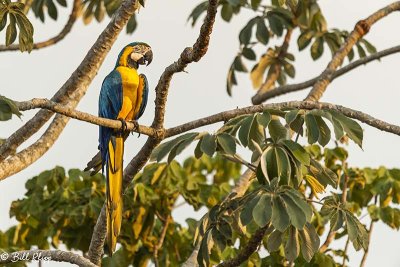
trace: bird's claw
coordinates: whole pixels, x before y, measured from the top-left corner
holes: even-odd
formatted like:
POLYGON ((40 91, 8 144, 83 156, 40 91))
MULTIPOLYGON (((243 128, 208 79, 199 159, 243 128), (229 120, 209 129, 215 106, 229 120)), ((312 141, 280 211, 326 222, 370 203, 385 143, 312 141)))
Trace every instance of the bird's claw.
POLYGON ((123 133, 127 130, 127 124, 125 120, 121 118, 117 120, 121 121, 122 126, 121 127, 120 132, 123 133))
MULTIPOLYGON (((132 135, 134 132, 134 130, 139 130, 139 123, 135 120, 131 120, 133 121, 129 121, 134 124, 134 128, 132 130, 132 135)), ((140 131, 138 134, 138 137, 140 137, 140 131)))

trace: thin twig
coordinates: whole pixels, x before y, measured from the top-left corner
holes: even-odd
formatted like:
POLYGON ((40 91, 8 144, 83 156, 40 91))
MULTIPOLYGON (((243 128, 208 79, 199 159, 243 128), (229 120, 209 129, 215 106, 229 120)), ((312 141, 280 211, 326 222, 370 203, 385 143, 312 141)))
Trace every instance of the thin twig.
POLYGON ((351 50, 354 45, 365 35, 368 33, 372 25, 381 19, 385 17, 391 13, 400 9, 400 1, 397 1, 375 12, 370 16, 364 20, 359 21, 355 26, 354 30, 350 33, 346 40, 342 45, 340 49, 336 52, 332 59, 326 68, 322 73, 310 92, 306 98, 306 100, 314 101, 318 101, 322 96, 332 79, 333 74, 336 70, 336 69, 342 65, 344 59, 351 50))
MULTIPOLYGON (((53 45, 64 39, 66 35, 70 32, 78 16, 81 6, 82 1, 80 0, 74 0, 73 5, 73 7, 68 20, 67 22, 61 31, 55 36, 45 41, 40 42, 36 43, 33 44, 33 50, 37 50, 43 48, 53 45)), ((21 45, 17 44, 7 46, 5 45, 0 45, 0 52, 7 51, 18 51, 21 45)), ((28 10, 25 11, 29 11, 29 3, 33 3, 32 2, 31 0, 26 2, 25 9, 27 6, 28 10)))
MULTIPOLYGON (((367 258, 369 251, 369 245, 368 247, 365 251, 361 261, 360 263, 360 267, 364 267, 366 263, 367 258)), ((368 233, 368 243, 370 243, 371 239, 372 232, 374 227, 374 223, 376 223, 372 220, 370 224, 370 227, 368 233)))
MULTIPOLYGON (((316 77, 301 83, 296 84, 284 85, 263 93, 261 94, 256 94, 252 99, 252 104, 260 104, 265 101, 278 96, 298 91, 306 89, 314 85, 318 80, 319 76, 316 77)), ((384 57, 400 52, 400 45, 399 45, 373 54, 357 60, 339 69, 333 73, 331 80, 332 81, 337 78, 358 67, 366 64, 375 60, 378 60, 384 57)))
POLYGON ((153 255, 155 266, 157 267, 159 266, 158 257, 158 252, 159 250, 162 246, 164 242, 165 238, 169 225, 172 219, 170 214, 169 214, 165 220, 159 240, 159 241, 154 247, 153 255))
POLYGON ((342 267, 345 267, 346 259, 347 255, 346 254, 349 246, 350 240, 349 236, 347 239, 343 253, 343 256, 342 267))

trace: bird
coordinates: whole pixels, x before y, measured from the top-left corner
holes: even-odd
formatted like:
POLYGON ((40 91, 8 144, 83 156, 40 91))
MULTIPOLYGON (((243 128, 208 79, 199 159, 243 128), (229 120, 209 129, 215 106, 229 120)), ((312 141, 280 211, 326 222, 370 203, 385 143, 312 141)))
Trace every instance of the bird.
POLYGON ((143 114, 147 104, 149 87, 147 79, 144 74, 138 74, 139 65, 148 65, 152 62, 153 54, 151 47, 147 44, 143 42, 134 42, 125 46, 120 52, 114 69, 107 75, 103 81, 99 97, 98 112, 99 117, 111 119, 120 120, 122 124, 121 129, 114 129, 102 126, 99 127, 99 152, 87 165, 84 171, 92 170, 91 175, 95 174, 101 169, 106 178, 106 212, 107 234, 107 244, 110 256, 115 252, 117 240, 121 229, 123 208, 122 197, 123 169, 124 140, 129 136, 126 123, 128 121, 134 123, 137 128, 137 121, 143 114))

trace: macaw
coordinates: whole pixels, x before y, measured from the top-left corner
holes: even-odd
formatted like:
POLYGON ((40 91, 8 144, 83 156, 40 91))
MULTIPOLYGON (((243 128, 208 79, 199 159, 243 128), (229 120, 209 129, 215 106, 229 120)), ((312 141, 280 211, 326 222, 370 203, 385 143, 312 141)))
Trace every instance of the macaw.
POLYGON ((149 65, 152 61, 153 55, 151 48, 148 44, 140 42, 133 42, 123 48, 118 57, 115 68, 111 73, 107 75, 102 84, 99 99, 99 109, 98 113, 99 117, 122 120, 122 129, 117 130, 101 126, 99 128, 99 152, 87 165, 86 170, 93 169, 92 174, 96 173, 101 169, 106 175, 106 207, 107 229, 107 243, 111 257, 115 250, 117 238, 120 232, 122 220, 123 205, 122 200, 123 166, 124 141, 130 133, 126 131, 126 121, 136 122, 142 115, 146 107, 148 96, 148 84, 146 76, 137 72, 139 66, 145 64, 149 65))

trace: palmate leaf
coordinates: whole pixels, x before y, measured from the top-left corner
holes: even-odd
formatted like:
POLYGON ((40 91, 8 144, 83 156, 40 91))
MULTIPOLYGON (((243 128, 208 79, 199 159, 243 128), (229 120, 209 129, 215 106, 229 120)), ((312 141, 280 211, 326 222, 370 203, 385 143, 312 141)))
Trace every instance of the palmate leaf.
POLYGON ((8 46, 15 42, 17 35, 19 38, 19 47, 21 51, 31 51, 33 47, 33 27, 29 20, 23 12, 24 5, 22 3, 5 1, 6 2, 0 2, 0 31, 6 28, 6 32, 5 39, 6 46, 8 46), (6 26, 8 21, 9 23, 7 27, 6 26), (19 34, 17 28, 18 26, 19 34))
POLYGON ((310 262, 314 255, 318 250, 320 242, 319 237, 313 225, 307 222, 302 229, 298 229, 292 226, 283 232, 276 230, 269 235, 267 241, 267 249, 270 253, 278 250, 282 244, 284 247, 285 258, 290 261, 294 261, 300 255, 300 251, 303 258, 306 262, 310 262))
POLYGON ((350 241, 352 241, 354 247, 358 252, 362 247, 365 251, 368 247, 369 240, 368 239, 368 234, 365 228, 357 218, 353 214, 351 211, 347 210, 344 204, 340 202, 339 198, 336 194, 328 197, 324 198, 324 204, 321 210, 321 215, 328 217, 330 220, 331 227, 334 231, 340 229, 344 224, 349 237, 350 241))
POLYGON ((247 198, 240 211, 240 219, 243 226, 248 226, 253 220, 259 227, 263 227, 270 223, 271 223, 273 227, 281 232, 285 231, 290 224, 299 230, 303 229, 307 222, 311 222, 312 210, 300 193, 291 188, 283 186, 276 186, 277 179, 274 179, 270 185, 266 185, 262 187, 255 193, 247 198))

